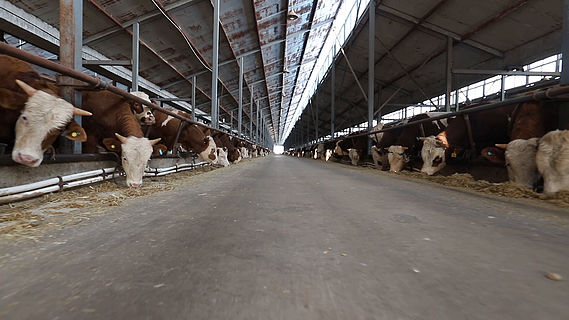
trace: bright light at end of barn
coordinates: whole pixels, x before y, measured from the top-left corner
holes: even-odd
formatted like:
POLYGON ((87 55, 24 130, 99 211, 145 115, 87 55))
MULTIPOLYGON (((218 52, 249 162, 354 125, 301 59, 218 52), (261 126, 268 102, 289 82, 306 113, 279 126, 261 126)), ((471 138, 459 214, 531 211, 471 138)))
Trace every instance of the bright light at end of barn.
POLYGON ((281 145, 275 145, 273 150, 275 154, 282 154, 284 151, 284 147, 281 145))

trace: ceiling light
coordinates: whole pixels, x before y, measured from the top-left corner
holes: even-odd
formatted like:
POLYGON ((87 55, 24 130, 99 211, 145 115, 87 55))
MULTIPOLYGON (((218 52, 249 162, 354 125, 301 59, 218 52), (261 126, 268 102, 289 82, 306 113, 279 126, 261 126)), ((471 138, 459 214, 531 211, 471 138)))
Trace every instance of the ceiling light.
POLYGON ((293 20, 297 20, 299 17, 297 13, 292 9, 287 13, 287 19, 293 21, 293 20))

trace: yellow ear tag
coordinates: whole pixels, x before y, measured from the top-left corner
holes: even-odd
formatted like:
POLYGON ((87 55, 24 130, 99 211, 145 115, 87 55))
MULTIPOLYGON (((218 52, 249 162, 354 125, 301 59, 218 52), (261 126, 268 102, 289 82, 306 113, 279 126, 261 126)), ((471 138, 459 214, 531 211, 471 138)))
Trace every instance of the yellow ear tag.
POLYGON ((457 156, 457 155, 456 151, 452 153, 451 156, 451 157, 456 158, 457 156))
POLYGON ((115 146, 116 145, 111 145, 111 149, 112 147, 114 150, 115 146))
POLYGON ((77 137, 78 135, 78 133, 76 132, 72 132, 71 135, 73 137, 77 137))

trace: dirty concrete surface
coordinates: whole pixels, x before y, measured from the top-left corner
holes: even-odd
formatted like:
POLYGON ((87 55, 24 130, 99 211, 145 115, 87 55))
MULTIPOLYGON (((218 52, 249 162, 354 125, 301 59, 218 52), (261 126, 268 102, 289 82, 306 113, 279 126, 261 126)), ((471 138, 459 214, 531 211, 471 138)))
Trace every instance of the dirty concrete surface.
POLYGON ((0 242, 0 319, 567 319, 569 315, 569 243, 567 213, 550 208, 445 188, 426 183, 405 180, 372 170, 285 156, 271 156, 203 174, 178 189, 133 200, 77 226, 46 231, 37 242, 12 243, 5 239, 0 242), (544 276, 549 272, 561 274, 563 281, 553 281, 544 276))

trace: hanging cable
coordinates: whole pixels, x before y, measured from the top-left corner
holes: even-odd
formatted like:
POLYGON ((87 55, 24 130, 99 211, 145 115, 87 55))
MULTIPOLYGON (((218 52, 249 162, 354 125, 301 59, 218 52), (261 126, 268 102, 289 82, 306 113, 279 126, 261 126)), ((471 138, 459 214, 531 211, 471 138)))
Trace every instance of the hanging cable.
POLYGON ((202 60, 201 56, 197 54, 193 46, 188 38, 181 28, 169 15, 161 3, 156 1, 157 0, 152 0, 153 3, 159 10, 172 24, 180 33, 183 37, 190 48, 196 57, 200 62, 208 71, 212 72, 212 69, 208 66, 206 62, 202 60))

